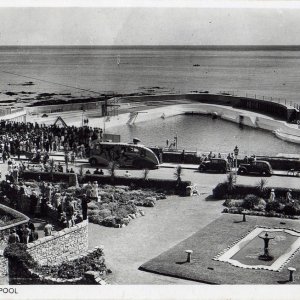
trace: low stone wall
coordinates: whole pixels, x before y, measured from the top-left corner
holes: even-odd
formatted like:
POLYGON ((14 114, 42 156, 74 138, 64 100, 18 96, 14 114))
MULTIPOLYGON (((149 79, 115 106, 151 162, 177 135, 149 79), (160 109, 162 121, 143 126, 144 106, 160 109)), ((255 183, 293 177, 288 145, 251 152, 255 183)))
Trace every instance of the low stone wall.
MULTIPOLYGON (((106 282, 101 278, 99 273, 94 271, 88 271, 81 277, 71 279, 59 278, 54 278, 50 276, 46 276, 32 269, 30 269, 22 262, 14 260, 10 258, 8 259, 9 275, 9 284, 14 285, 22 284, 25 285, 31 284, 38 285, 74 285, 83 284, 106 285, 106 282)), ((68 260, 71 261, 90 254, 94 252, 98 251, 99 247, 97 247, 93 250, 90 250, 74 257, 68 260)))
POLYGON ((88 250, 88 221, 83 221, 70 228, 67 228, 55 233, 51 236, 41 238, 31 243, 27 244, 28 249, 28 253, 38 262, 42 265, 52 265, 59 264, 64 261, 71 257, 84 253, 88 250))
POLYGON ((7 259, 3 256, 3 251, 1 251, 0 256, 0 278, 2 277, 6 277, 8 273, 8 263, 7 259))

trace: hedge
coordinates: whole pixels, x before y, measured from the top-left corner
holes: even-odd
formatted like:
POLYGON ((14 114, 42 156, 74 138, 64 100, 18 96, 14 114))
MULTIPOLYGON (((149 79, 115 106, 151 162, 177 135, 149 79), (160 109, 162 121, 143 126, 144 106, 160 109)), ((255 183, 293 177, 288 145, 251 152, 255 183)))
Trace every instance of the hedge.
MULTIPOLYGON (((178 187, 176 180, 170 179, 149 179, 145 180, 142 178, 129 177, 125 177, 119 176, 114 178, 114 183, 110 176, 90 174, 86 174, 81 178, 84 183, 91 181, 96 181, 100 184, 106 184, 125 185, 129 186, 133 185, 138 188, 149 188, 160 189, 166 191, 171 191, 173 190, 177 193, 181 195, 185 195, 187 186, 191 185, 191 181, 182 181, 178 187)), ((56 182, 70 182, 70 177, 75 175, 71 173, 65 173, 53 172, 55 173, 42 172, 24 171, 22 174, 22 178, 25 180, 37 180, 56 182)), ((80 178, 79 174, 78 176, 79 180, 80 178)))
POLYGON ((201 160, 200 161, 200 157, 196 156, 196 154, 190 153, 185 153, 183 161, 182 158, 182 154, 179 152, 173 152, 175 153, 169 152, 164 152, 162 156, 162 159, 164 163, 177 163, 196 164, 200 164, 201 160))
MULTIPOLYGON (((257 186, 245 185, 235 185, 233 190, 229 193, 228 191, 226 181, 225 183, 221 183, 216 186, 213 190, 213 197, 217 199, 223 199, 228 195, 245 197, 247 195, 252 194, 260 197, 261 193, 258 187, 257 186)), ((292 197, 295 198, 300 199, 300 189, 294 189, 278 187, 267 187, 263 190, 266 195, 270 195, 271 189, 275 190, 276 197, 285 197, 288 190, 291 190, 292 197)))
MULTIPOLYGON (((175 190, 179 194, 185 195, 187 186, 191 185, 191 181, 182 181, 180 185, 181 186, 177 186, 176 180, 164 179, 150 179, 144 180, 143 178, 127 177, 114 177, 114 185, 123 185, 128 186, 133 185, 139 188, 149 188, 160 189, 166 191, 175 190)), ((83 179, 84 182, 92 181, 96 181, 100 184, 112 184, 111 176, 96 175, 92 174, 90 175, 85 175, 83 179)))

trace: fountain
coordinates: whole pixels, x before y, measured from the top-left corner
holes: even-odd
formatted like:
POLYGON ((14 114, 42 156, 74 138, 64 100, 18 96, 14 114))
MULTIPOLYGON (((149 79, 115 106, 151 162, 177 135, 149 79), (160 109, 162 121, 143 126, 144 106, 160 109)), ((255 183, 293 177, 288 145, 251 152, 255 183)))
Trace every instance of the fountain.
POLYGON ((264 240, 264 254, 258 256, 260 257, 257 257, 261 260, 268 261, 270 261, 274 259, 274 257, 269 254, 269 241, 275 238, 276 237, 269 237, 268 233, 267 233, 263 236, 257 236, 260 238, 264 240))

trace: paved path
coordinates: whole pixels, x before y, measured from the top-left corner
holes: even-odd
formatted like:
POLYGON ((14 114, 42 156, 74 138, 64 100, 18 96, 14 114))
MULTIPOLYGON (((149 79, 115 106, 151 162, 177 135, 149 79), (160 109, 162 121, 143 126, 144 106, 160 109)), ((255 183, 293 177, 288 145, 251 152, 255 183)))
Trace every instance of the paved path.
POLYGON ((150 273, 138 270, 139 266, 147 261, 172 247, 178 243, 196 232, 220 216, 222 209, 222 201, 204 201, 205 195, 193 197, 182 197, 172 196, 165 200, 160 200, 154 208, 143 209, 147 215, 131 221, 127 227, 119 229, 102 227, 94 224, 89 224, 89 246, 90 248, 100 245, 104 246, 106 260, 108 267, 112 269, 113 273, 109 281, 112 284, 194 284, 194 282, 150 273))

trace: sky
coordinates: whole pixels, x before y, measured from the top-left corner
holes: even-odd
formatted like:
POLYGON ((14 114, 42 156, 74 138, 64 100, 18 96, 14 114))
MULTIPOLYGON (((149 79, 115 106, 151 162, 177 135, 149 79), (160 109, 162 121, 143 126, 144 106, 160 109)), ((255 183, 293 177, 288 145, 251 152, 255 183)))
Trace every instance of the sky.
POLYGON ((225 5, 213 7, 202 6, 198 7, 177 6, 173 7, 122 7, 118 6, 112 7, 97 7, 91 7, 0 7, 0 45, 300 45, 300 5, 293 9, 282 7, 270 7, 258 8, 254 6, 246 7, 230 7, 225 5))

